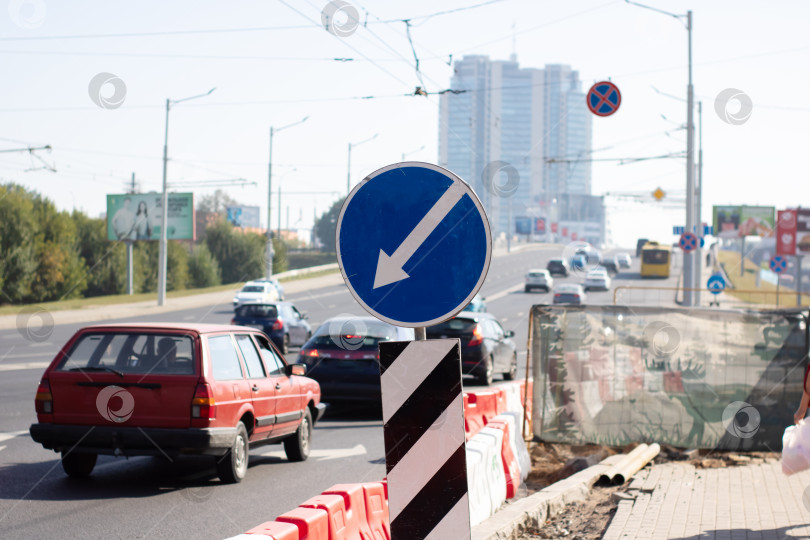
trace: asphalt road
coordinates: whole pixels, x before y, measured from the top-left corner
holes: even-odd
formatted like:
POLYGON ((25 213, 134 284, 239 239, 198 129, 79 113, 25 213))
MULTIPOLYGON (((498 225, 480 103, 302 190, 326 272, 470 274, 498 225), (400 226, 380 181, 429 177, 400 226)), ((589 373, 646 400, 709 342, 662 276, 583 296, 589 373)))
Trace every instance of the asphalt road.
MULTIPOLYGON (((40 375, 59 347, 83 324, 57 325, 46 339, 14 330, 0 331, 0 538, 41 538, 64 537, 99 538, 223 538, 239 534, 292 508, 334 484, 380 480, 385 474, 382 424, 377 413, 358 410, 333 411, 315 428, 312 457, 304 463, 287 463, 279 445, 252 450, 248 477, 238 485, 220 485, 209 457, 183 457, 173 463, 150 457, 125 459, 102 456, 89 481, 73 481, 64 475, 57 455, 32 442, 26 430, 36 419, 32 401, 40 375)), ((530 306, 552 302, 551 293, 524 293, 523 280, 529 268, 544 268, 549 258, 561 255, 562 248, 547 247, 516 252, 494 258, 481 293, 487 299, 488 311, 498 317, 506 329, 514 330, 519 353, 519 375, 523 377, 530 306)), ((308 314, 314 328, 336 314, 365 314, 343 284, 295 294, 287 298, 308 314)), ((227 323, 233 314, 227 298, 223 304, 127 320, 146 321, 227 323)), ((613 278, 613 287, 674 287, 680 262, 676 259, 670 279, 652 282, 640 280, 637 259, 633 258, 633 267, 613 278)), ((617 303, 672 305, 673 291, 619 289, 617 303)), ((613 304, 613 291, 588 293, 588 304, 613 304)), ((581 282, 583 276, 573 275, 554 282, 581 282)), ((293 362, 298 354, 293 350, 288 357, 293 362)))

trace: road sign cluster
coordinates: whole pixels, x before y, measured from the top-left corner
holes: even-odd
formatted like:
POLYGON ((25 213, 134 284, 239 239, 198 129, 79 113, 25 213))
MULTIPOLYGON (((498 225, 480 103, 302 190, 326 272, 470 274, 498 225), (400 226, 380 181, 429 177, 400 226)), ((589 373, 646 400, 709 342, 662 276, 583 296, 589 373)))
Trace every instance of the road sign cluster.
POLYGON ((780 255, 776 255, 770 259, 769 265, 771 270, 776 273, 780 274, 787 270, 787 258, 780 255))
POLYGON ((699 241, 696 235, 692 233, 686 232, 681 235, 679 242, 679 245, 684 252, 691 252, 697 249, 699 241))

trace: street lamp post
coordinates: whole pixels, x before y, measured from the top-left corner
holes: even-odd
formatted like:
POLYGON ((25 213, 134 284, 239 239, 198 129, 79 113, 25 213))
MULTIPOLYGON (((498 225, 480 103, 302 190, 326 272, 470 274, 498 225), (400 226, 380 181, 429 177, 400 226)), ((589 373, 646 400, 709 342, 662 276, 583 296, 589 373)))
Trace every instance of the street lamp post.
POLYGON ((161 233, 159 251, 158 284, 158 306, 164 306, 166 298, 167 265, 168 225, 168 190, 167 175, 169 114, 171 106, 182 102, 207 96, 211 94, 216 88, 213 88, 206 93, 177 100, 166 99, 166 114, 164 138, 162 187, 161 212, 162 219, 161 224, 161 233))
POLYGON ((418 148, 409 152, 403 152, 401 156, 401 161, 404 162, 407 156, 414 154, 424 149, 426 145, 423 145, 418 148))
POLYGON ((272 197, 272 157, 273 139, 274 133, 303 123, 310 117, 308 115, 301 120, 281 127, 277 129, 270 127, 269 149, 268 170, 268 190, 267 213, 266 255, 266 275, 267 279, 272 278, 273 260, 274 254, 272 242, 272 223, 271 219, 272 197))
MULTIPOLYGON (((687 11, 686 15, 679 15, 629 0, 624 0, 629 4, 661 13, 680 20, 686 18, 686 27, 688 34, 688 78, 687 101, 686 182, 686 222, 685 230, 694 234, 698 233, 695 222, 695 174, 694 151, 694 94, 692 78, 692 10, 687 11)), ((695 252, 684 252, 683 270, 684 284, 683 305, 689 307, 694 306, 694 298, 693 291, 700 276, 695 276, 695 269, 694 256, 700 256, 699 251, 695 252)))
POLYGON ((355 146, 355 147, 375 139, 379 135, 376 132, 373 136, 357 143, 348 142, 348 161, 347 180, 347 184, 346 193, 348 197, 351 187, 351 155, 352 147, 355 146))

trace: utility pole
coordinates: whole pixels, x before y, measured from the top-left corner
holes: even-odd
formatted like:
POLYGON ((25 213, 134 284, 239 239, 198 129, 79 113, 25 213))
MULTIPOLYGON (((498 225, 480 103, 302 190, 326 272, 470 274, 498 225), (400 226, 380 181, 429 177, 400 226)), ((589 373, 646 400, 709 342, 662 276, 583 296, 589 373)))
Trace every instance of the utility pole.
MULTIPOLYGON (((696 222, 698 230, 698 237, 702 242, 704 235, 702 217, 702 172, 703 168, 702 139, 702 102, 698 102, 698 154, 697 175, 695 205, 696 222)), ((700 306, 701 298, 701 293, 700 289, 702 280, 702 266, 703 252, 699 243, 694 262, 696 287, 695 294, 694 305, 700 306)))
MULTIPOLYGON (((129 238, 125 239, 127 258, 127 295, 133 295, 134 284, 133 261, 133 241, 129 238)), ((136 188, 135 173, 133 172, 131 176, 131 182, 129 192, 131 194, 136 194, 136 188)))
POLYGON ((162 217, 160 242, 159 251, 158 286, 158 306, 164 306, 166 297, 167 267, 167 251, 168 239, 167 235, 168 223, 168 184, 167 180, 168 144, 169 112, 172 104, 178 104, 182 102, 207 96, 211 94, 216 88, 213 88, 206 93, 173 101, 168 98, 166 100, 166 113, 164 137, 163 162, 163 168, 161 210, 162 217))
POLYGON ((352 147, 355 146, 355 147, 375 139, 379 135, 376 132, 373 136, 360 142, 356 143, 348 142, 348 153, 347 184, 346 191, 347 197, 350 192, 351 188, 351 155, 352 147))
MULTIPOLYGON (((690 9, 687 13, 688 47, 688 63, 687 118, 687 166, 686 223, 686 229, 694 234, 697 232, 695 228, 695 171, 694 148, 694 120, 693 116, 694 104, 694 94, 692 78, 692 12, 690 9)), ((694 273, 695 266, 692 257, 696 256, 695 252, 684 253, 684 306, 689 307, 694 305, 694 297, 692 289, 697 285, 694 273)))
POLYGON ((268 190, 267 213, 267 227, 266 250, 266 279, 272 278, 273 270, 273 261, 274 253, 272 241, 272 223, 271 219, 272 199, 272 152, 274 131, 280 131, 303 123, 309 118, 309 114, 301 120, 281 127, 277 129, 270 127, 269 151, 268 168, 268 190))

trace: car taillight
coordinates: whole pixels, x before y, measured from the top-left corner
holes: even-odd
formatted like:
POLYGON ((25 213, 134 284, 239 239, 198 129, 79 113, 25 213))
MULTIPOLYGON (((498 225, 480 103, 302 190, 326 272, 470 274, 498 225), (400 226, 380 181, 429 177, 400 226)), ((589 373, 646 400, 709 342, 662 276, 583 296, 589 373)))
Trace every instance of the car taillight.
POLYGON ((216 418, 216 403, 209 384, 202 383, 197 385, 191 407, 191 414, 192 418, 198 418, 212 420, 216 418))
POLYGON ((230 322, 231 325, 235 325, 236 323, 236 322, 235 318, 232 318, 230 322))
POLYGON ((468 346, 472 347, 473 346, 477 346, 483 344, 483 336, 480 324, 476 324, 476 325, 473 331, 473 338, 469 341, 468 346))
POLYGON ((558 293, 559 294, 555 294, 554 297, 557 298, 561 298, 562 296, 562 295, 558 293))
POLYGON ((272 330, 282 330, 283 328, 283 321, 279 316, 279 319, 278 317, 274 323, 273 322, 272 330))
POLYGON ((317 349, 311 349, 307 350, 301 350, 300 353, 302 356, 317 357, 319 356, 319 353, 317 349))
POLYGON ((53 398, 48 380, 43 377, 38 386, 35 398, 35 409, 37 413, 46 414, 53 414, 53 398))

